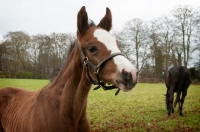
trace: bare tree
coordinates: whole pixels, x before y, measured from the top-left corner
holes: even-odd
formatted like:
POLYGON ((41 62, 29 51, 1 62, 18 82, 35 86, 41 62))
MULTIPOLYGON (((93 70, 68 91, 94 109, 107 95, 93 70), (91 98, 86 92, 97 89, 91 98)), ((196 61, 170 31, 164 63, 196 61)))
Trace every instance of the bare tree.
POLYGON ((157 78, 162 78, 163 66, 163 56, 162 49, 163 49, 161 45, 162 42, 160 34, 159 34, 157 29, 157 25, 151 24, 149 33, 149 37, 151 40, 151 44, 150 48, 151 52, 151 58, 153 63, 154 61, 154 66, 153 64, 154 70, 154 77, 157 78))
POLYGON ((49 35, 50 36, 44 34, 44 35, 39 34, 32 37, 31 46, 32 44, 32 60, 34 67, 34 71, 40 74, 44 75, 49 78, 53 72, 54 71, 59 67, 60 68, 64 62, 63 62, 66 57, 66 56, 69 46, 74 39, 75 37, 71 34, 57 33, 53 33, 49 35))
POLYGON ((68 50, 69 50, 70 44, 74 42, 75 38, 75 36, 71 34, 59 33, 53 33, 50 35, 51 43, 52 47, 53 45, 53 52, 51 52, 51 56, 50 63, 52 69, 51 70, 51 75, 52 73, 52 72, 56 70, 59 67, 60 68, 64 62, 66 58, 68 50))
POLYGON ((175 24, 176 29, 178 32, 178 34, 177 34, 180 39, 181 45, 182 43, 181 47, 183 54, 183 62, 185 66, 187 66, 189 61, 192 49, 191 50, 191 45, 195 43, 191 42, 195 39, 193 39, 195 30, 197 27, 199 22, 197 18, 197 17, 199 13, 198 11, 193 9, 192 7, 188 6, 177 6, 172 12, 173 15, 175 19, 175 24))
POLYGON ((127 43, 125 44, 129 47, 125 47, 129 49, 126 50, 129 51, 129 56, 134 54, 136 59, 136 66, 139 72, 141 72, 140 71, 144 65, 148 58, 148 50, 149 46, 148 41, 148 26, 140 19, 133 19, 129 21, 125 24, 124 30, 123 28, 123 33, 124 35, 122 36, 124 41, 123 43, 127 43))
POLYGON ((167 16, 163 16, 156 19, 153 22, 152 20, 152 25, 154 25, 154 32, 159 36, 160 40, 160 46, 162 47, 163 61, 163 66, 165 69, 165 73, 167 73, 169 69, 170 66, 175 65, 177 65, 173 62, 177 62, 177 58, 175 52, 176 54, 175 50, 176 52, 179 46, 180 46, 176 36, 177 33, 173 26, 174 25, 174 21, 168 17, 167 16))
POLYGON ((131 57, 133 52, 133 48, 130 48, 130 44, 128 43, 127 42, 127 41, 124 36, 125 36, 124 32, 123 31, 119 32, 121 31, 117 32, 119 31, 114 31, 113 34, 115 37, 115 39, 116 37, 120 46, 120 48, 123 53, 124 54, 125 54, 128 59, 131 60, 132 63, 134 63, 134 61, 132 57, 131 57))
POLYGON ((7 58, 9 62, 13 64, 12 65, 9 70, 14 70, 15 72, 20 71, 26 71, 28 64, 25 62, 28 62, 29 58, 29 54, 28 50, 30 46, 29 44, 30 40, 30 38, 26 33, 19 31, 17 32, 10 32, 6 35, 4 36, 5 42, 4 40, 4 44, 6 47, 6 53, 8 58, 7 58))
POLYGON ((2 42, 0 45, 0 71, 3 71, 7 69, 5 68, 9 67, 5 64, 8 62, 7 59, 7 51, 6 47, 5 42, 2 42))

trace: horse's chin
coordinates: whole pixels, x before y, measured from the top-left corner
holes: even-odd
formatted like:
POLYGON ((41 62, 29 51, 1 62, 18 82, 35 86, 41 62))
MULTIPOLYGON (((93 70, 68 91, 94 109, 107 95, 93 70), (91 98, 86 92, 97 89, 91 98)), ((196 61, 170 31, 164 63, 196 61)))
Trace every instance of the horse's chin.
POLYGON ((118 86, 122 91, 127 92, 132 90, 135 86, 130 87, 126 87, 126 86, 122 84, 118 84, 118 86))

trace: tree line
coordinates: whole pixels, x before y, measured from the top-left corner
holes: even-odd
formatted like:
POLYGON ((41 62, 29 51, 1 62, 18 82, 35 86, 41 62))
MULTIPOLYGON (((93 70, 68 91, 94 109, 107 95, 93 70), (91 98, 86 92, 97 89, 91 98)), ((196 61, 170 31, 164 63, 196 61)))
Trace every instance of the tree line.
POLYGON ((27 34, 21 31, 16 31, 18 32, 10 32, 6 35, 4 37, 5 40, 0 44, 0 71, 7 71, 11 72, 12 75, 15 75, 19 72, 24 72, 29 71, 44 77, 45 78, 49 78, 52 74, 58 67, 61 67, 64 62, 69 46, 74 40, 75 39, 74 35, 70 34, 60 33, 53 33, 49 35, 41 34, 30 36, 27 34))
POLYGON ((139 71, 141 78, 164 78, 170 67, 177 65, 183 65, 187 67, 189 62, 191 62, 190 66, 193 74, 193 79, 200 79, 200 8, 195 9, 189 6, 177 6, 171 11, 170 11, 169 15, 163 16, 146 22, 140 19, 135 18, 127 22, 121 31, 114 32, 115 36, 120 40, 121 46, 125 54, 131 59, 136 66, 139 71))
MULTIPOLYGON (((177 6, 167 15, 148 21, 144 21, 138 18, 135 18, 127 22, 120 31, 113 31, 113 35, 118 39, 122 50, 137 68, 140 74, 140 78, 164 78, 170 67, 177 65, 183 65, 188 67, 189 62, 193 63, 191 68, 193 79, 200 79, 200 8, 195 9, 189 6, 177 6)), ((75 39, 75 35, 64 33, 51 33, 50 35, 40 34, 30 36, 22 31, 18 31, 14 32, 9 32, 5 35, 3 40, 0 44, 0 71, 7 71, 14 75, 15 75, 19 72, 31 72, 49 78, 58 67, 61 67, 65 60, 69 46, 75 39)))

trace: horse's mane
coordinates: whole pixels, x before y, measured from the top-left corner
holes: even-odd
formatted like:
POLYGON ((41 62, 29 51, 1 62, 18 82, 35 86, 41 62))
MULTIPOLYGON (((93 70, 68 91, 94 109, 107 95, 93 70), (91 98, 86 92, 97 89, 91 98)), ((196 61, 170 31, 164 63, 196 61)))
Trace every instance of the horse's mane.
POLYGON ((75 46, 75 40, 73 41, 71 41, 67 52, 67 56, 66 61, 68 57, 70 53, 71 53, 75 46))
POLYGON ((67 55, 64 62, 55 69, 52 73, 51 77, 50 78, 50 82, 54 82, 53 81, 61 70, 68 59, 68 57, 73 50, 75 46, 75 40, 73 41, 71 41, 67 52, 67 55))
MULTIPOLYGON (((63 64, 62 62, 62 65, 58 66, 53 72, 50 78, 50 82, 54 82, 53 81, 61 70, 65 63, 67 63, 68 57, 74 48, 75 47, 75 43, 76 39, 73 41, 71 41, 68 49, 66 58, 63 64)), ((88 23, 90 27, 91 26, 96 26, 93 20, 89 19, 88 23)))

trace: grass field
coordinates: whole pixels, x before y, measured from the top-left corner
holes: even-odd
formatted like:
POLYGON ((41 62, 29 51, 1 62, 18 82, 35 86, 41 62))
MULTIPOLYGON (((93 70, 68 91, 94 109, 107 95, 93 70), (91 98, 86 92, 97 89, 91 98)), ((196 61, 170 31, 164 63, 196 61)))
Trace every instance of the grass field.
MULTIPOLYGON (((139 83, 133 91, 127 92, 121 92, 116 96, 114 95, 116 90, 104 91, 100 89, 96 91, 91 90, 89 94, 87 112, 88 119, 90 122, 92 132, 117 132, 115 131, 124 132, 130 132, 134 131, 138 132, 144 132, 148 131, 155 132, 165 131, 184 132, 193 132, 200 131, 200 85, 191 85, 188 90, 188 94, 185 100, 183 111, 184 117, 180 117, 177 111, 177 107, 175 110, 175 113, 168 117, 165 105, 165 98, 163 95, 166 91, 165 84, 157 84, 139 83)), ((36 90, 49 83, 49 80, 42 80, 20 79, 0 79, 0 88, 8 86, 18 87, 25 88, 31 90, 36 90)))

